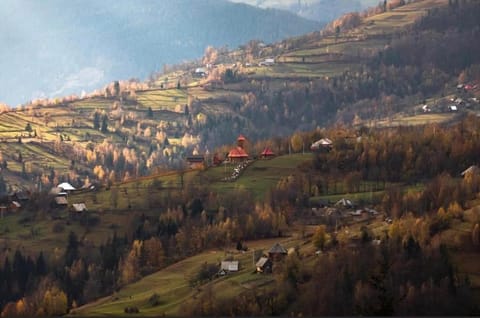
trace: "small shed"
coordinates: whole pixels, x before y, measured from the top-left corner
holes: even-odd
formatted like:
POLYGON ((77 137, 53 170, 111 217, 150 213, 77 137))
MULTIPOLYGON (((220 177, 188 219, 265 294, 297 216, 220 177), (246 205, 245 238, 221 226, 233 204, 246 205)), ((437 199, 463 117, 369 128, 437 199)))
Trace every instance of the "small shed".
POLYGON ((239 269, 239 261, 222 261, 221 264, 221 270, 225 270, 227 273, 230 272, 237 272, 239 269))
POLYGON ((86 206, 85 203, 74 203, 73 205, 72 203, 73 210, 78 213, 84 212, 88 211, 86 206))
POLYGON ((64 206, 68 205, 68 202, 66 197, 62 196, 57 196, 59 197, 55 197, 54 202, 55 200, 56 205, 60 206, 64 206))
POLYGON ((259 273, 271 273, 272 269, 272 262, 269 258, 265 257, 262 257, 257 261, 256 266, 256 271, 259 273))

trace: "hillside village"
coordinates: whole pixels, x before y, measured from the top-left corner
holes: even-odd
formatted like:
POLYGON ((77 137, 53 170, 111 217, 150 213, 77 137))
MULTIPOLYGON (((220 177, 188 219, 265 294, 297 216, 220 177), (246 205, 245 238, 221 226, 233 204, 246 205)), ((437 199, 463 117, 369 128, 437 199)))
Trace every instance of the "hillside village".
POLYGON ((423 0, 419 1, 388 1, 364 12, 348 14, 328 25, 324 30, 270 44, 254 40, 235 50, 209 47, 201 60, 167 67, 144 82, 120 80, 87 95, 35 101, 16 109, 4 109, 0 115, 0 308, 3 316, 140 316, 391 315, 479 315, 480 281, 478 262, 480 255, 479 163, 480 59, 478 41, 480 5, 474 1, 423 0))

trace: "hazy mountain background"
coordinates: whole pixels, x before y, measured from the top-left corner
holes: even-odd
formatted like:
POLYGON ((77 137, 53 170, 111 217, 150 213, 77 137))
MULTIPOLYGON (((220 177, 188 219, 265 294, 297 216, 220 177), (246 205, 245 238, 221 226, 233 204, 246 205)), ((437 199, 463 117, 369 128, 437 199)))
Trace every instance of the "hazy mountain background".
POLYGON ((381 0, 229 0, 238 3, 245 3, 262 8, 273 8, 287 10, 305 18, 321 22, 330 22, 345 13, 355 11, 359 11, 378 4, 381 0))
POLYGON ((309 21, 290 12, 273 9, 264 9, 224 0, 186 0, 164 1, 140 0, 135 1, 123 0, 44 0, 1 0, 0 5, 0 19, 1 23, 0 42, 2 46, 0 53, 0 101, 13 106, 38 97, 51 97, 90 91, 116 79, 145 78, 153 71, 160 70, 164 64, 170 64, 201 57, 207 45, 219 46, 228 45, 231 49, 254 38, 269 42, 319 29, 322 23, 309 21))

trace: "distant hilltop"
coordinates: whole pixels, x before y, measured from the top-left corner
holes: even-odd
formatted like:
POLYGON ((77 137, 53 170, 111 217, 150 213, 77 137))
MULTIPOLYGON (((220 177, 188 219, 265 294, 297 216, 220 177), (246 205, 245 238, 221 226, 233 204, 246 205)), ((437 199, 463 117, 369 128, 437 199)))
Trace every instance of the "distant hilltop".
POLYGON ((15 106, 36 98, 63 96, 92 90, 118 79, 145 78, 152 72, 161 70, 165 64, 175 64, 201 56, 207 46, 226 46, 234 48, 253 39, 270 42, 320 29, 321 25, 285 11, 258 8, 229 2, 225 0, 177 0, 172 2, 140 0, 133 2, 125 0, 85 1, 74 0, 66 2, 58 0, 37 1, 33 0, 2 0, 0 4, 0 17, 2 24, 0 40, 5 46, 0 52, 0 82, 1 88, 0 101, 15 106))

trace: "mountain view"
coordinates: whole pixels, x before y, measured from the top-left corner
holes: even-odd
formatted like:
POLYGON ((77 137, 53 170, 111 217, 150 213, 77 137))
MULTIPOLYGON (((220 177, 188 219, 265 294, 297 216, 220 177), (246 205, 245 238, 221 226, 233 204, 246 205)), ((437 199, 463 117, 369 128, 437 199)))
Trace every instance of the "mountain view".
POLYGON ((361 11, 377 5, 381 2, 377 0, 337 0, 333 1, 329 0, 230 0, 231 2, 244 3, 262 8, 275 8, 290 11, 298 15, 308 19, 320 22, 327 23, 346 13, 361 11))
POLYGON ((385 1, 261 0, 223 1, 219 0, 137 1, 4 1, 0 3, 2 26, 1 74, 0 107, 0 317, 64 317, 375 316, 480 316, 480 2, 473 0, 389 0, 385 1))
POLYGON ((33 0, 6 0, 0 2, 0 15, 3 27, 0 39, 7 46, 0 52, 0 83, 3 88, 0 94, 0 102, 15 106, 40 97, 54 97, 91 91, 116 79, 145 78, 155 71, 161 70, 165 64, 177 63, 200 57, 207 46, 227 46, 234 48, 253 39, 270 42, 320 29, 321 23, 309 21, 287 12, 273 9, 265 10, 221 0, 210 0, 190 1, 183 0, 163 2, 157 1, 86 1, 72 0, 67 7, 62 1, 54 0, 40 2, 33 0))

